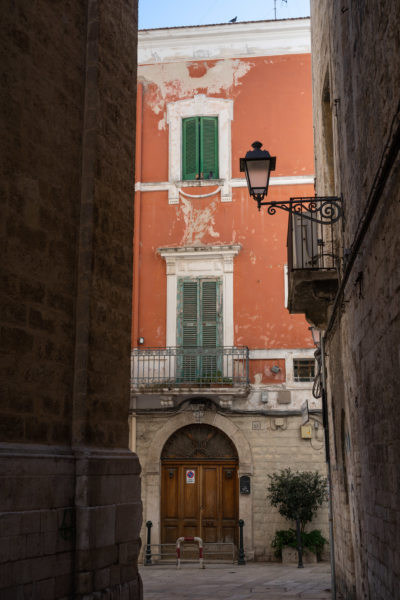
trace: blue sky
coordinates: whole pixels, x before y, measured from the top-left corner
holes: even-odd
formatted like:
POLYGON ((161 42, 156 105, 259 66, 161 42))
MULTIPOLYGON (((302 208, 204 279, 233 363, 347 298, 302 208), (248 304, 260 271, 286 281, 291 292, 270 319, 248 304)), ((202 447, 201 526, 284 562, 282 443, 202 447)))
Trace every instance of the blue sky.
MULTIPOLYGON (((268 20, 274 19, 274 8, 275 0, 226 0, 139 0, 139 29, 146 29, 166 27, 225 23, 236 16, 238 21, 268 20)), ((309 0, 276 0, 276 10, 278 19, 309 16, 309 0)))

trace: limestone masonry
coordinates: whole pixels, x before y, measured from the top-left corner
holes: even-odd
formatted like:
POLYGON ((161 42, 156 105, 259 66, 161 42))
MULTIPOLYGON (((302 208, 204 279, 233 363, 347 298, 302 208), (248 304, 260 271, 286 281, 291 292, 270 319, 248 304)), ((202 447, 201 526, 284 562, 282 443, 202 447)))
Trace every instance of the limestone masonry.
POLYGON ((137 9, 135 0, 94 1, 53 3, 40 0, 33 2, 7 2, 3 4, 1 45, 2 95, 1 196, 2 200, 1 335, 2 342, 0 479, 0 596, 7 599, 25 597, 39 600, 69 598, 141 598, 141 585, 136 566, 141 521, 140 466, 136 455, 128 450, 129 363, 131 303, 136 74, 137 9))

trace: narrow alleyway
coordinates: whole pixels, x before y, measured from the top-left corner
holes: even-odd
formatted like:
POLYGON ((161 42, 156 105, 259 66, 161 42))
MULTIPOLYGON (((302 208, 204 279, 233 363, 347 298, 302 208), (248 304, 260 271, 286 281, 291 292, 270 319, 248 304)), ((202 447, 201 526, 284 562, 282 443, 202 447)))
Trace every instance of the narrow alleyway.
POLYGON ((280 564, 262 563, 249 564, 245 566, 229 565, 218 565, 208 566, 203 570, 193 565, 183 565, 182 569, 178 570, 173 566, 161 566, 141 567, 141 573, 144 590, 144 600, 225 600, 287 600, 291 599, 314 600, 331 600, 330 583, 330 566, 328 562, 310 565, 306 565, 304 569, 299 569, 293 565, 288 566, 280 564))

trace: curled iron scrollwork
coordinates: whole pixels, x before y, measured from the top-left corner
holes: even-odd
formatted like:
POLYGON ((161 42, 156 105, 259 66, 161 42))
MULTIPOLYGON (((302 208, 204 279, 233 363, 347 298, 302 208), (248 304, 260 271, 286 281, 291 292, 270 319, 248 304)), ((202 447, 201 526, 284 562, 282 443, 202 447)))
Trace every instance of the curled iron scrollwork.
POLYGON ((277 208, 285 211, 296 215, 301 215, 301 217, 310 221, 318 223, 322 225, 331 225, 337 222, 342 217, 342 198, 333 196, 315 197, 290 198, 288 202, 279 202, 275 201, 267 202, 258 202, 258 206, 267 206, 267 213, 272 216, 276 214, 277 208))
POLYGON ((342 211, 341 198, 337 197, 310 197, 308 198, 291 198, 290 201, 291 212, 302 215, 302 218, 324 225, 330 225, 338 221, 342 215, 342 211))

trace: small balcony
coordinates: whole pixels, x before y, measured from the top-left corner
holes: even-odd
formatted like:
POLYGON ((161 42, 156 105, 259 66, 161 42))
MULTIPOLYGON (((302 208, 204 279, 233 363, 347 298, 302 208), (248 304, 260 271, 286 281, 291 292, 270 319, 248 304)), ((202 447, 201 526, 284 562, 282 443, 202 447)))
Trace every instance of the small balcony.
POLYGON ((188 348, 176 347, 133 349, 131 357, 131 383, 134 390, 150 392, 159 391, 159 392, 168 391, 175 388, 187 388, 191 389, 204 388, 234 388, 247 386, 249 381, 249 351, 247 347, 188 348))
POLYGON ((311 198, 292 198, 290 205, 287 246, 288 250, 288 308, 290 313, 304 313, 307 319, 322 330, 327 323, 329 316, 329 308, 335 297, 338 287, 338 264, 339 260, 335 232, 336 223, 339 219, 341 214, 341 198, 335 198, 325 197, 311 198))

